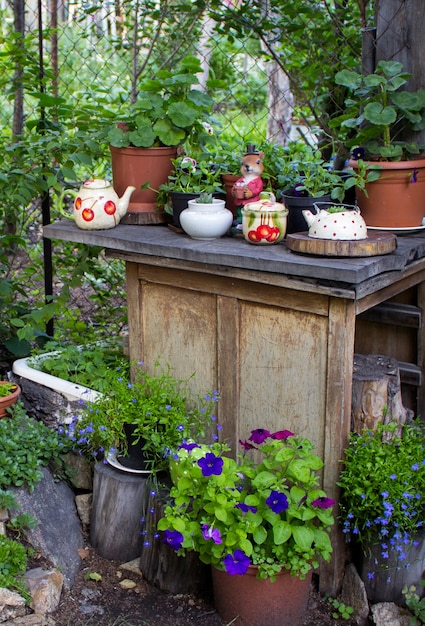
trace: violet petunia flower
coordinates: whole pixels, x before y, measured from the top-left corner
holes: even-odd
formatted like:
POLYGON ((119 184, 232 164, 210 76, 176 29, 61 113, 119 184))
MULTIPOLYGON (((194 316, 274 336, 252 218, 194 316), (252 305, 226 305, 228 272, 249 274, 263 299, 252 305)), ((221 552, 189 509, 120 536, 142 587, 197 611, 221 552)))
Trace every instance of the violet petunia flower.
POLYGON ((271 437, 271 433, 268 430, 260 428, 252 431, 250 436, 247 441, 251 441, 255 444, 260 444, 264 442, 267 438, 271 437))
POLYGON ((322 509, 326 509, 330 508, 334 506, 335 502, 333 499, 326 497, 322 496, 311 502, 311 505, 322 509))
POLYGON ((254 506, 248 505, 244 503, 239 503, 235 505, 234 508, 239 508, 242 512, 246 513, 246 512, 250 511, 255 514, 257 512, 257 508, 254 506))
POLYGON ((249 450, 254 449, 254 446, 246 440, 239 440, 239 443, 242 448, 246 450, 249 450))
POLYGON ((186 450, 190 452, 191 451, 195 448, 199 448, 200 447, 199 445, 195 443, 190 443, 184 442, 177 448, 186 450))
POLYGON ((271 434, 271 438, 277 440, 285 440, 290 437, 294 436, 294 433, 288 430, 282 430, 271 434))
POLYGON ((223 562, 226 572, 231 575, 242 575, 246 574, 251 563, 250 558, 241 550, 235 550, 234 554, 228 554, 224 557, 223 562))
POLYGON ((183 535, 179 531, 175 531, 165 530, 165 535, 163 539, 163 543, 165 543, 175 550, 179 550, 182 546, 182 545, 184 539, 183 535))
POLYGON ((356 147, 358 148, 354 148, 351 155, 354 160, 359 160, 364 159, 365 155, 365 149, 362 147, 356 147))
POLYGON ((220 531, 212 526, 211 527, 206 524, 201 525, 202 534, 205 540, 210 540, 211 538, 216 545, 221 544, 222 542, 220 531))
POLYGON ((275 490, 272 490, 269 496, 266 500, 266 504, 271 508, 273 512, 278 514, 288 509, 289 506, 287 496, 283 493, 279 492, 275 490))
POLYGON ((208 452, 205 457, 198 460, 198 466, 201 468, 203 477, 207 477, 213 475, 220 475, 222 472, 223 464, 224 462, 222 458, 216 456, 212 453, 208 452))

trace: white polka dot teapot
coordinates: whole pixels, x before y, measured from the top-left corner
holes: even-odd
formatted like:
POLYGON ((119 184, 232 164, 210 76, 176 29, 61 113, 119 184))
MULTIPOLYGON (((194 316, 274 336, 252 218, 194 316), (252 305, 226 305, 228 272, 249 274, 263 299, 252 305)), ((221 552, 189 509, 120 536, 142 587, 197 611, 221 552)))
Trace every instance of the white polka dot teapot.
POLYGON ((109 181, 100 179, 92 179, 85 182, 78 191, 72 194, 75 196, 73 214, 76 225, 82 229, 109 229, 116 226, 127 212, 131 195, 136 188, 132 186, 127 187, 122 197, 120 199, 109 181))
POLYGON ((308 237, 333 240, 361 240, 367 238, 367 226, 357 206, 334 203, 314 203, 316 214, 308 210, 301 211, 309 227, 308 237))

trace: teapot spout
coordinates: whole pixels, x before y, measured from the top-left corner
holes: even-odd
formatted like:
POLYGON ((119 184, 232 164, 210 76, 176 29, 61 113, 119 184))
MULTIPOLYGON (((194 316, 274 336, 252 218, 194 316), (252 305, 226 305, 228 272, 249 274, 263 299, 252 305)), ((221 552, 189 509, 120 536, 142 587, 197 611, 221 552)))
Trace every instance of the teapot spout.
POLYGON ((128 209, 129 204, 131 195, 135 191, 136 187, 132 186, 128 186, 125 191, 122 197, 119 199, 118 204, 118 208, 119 218, 123 217, 126 213, 128 209))
POLYGON ((309 227, 312 225, 315 220, 317 216, 313 214, 310 210, 303 210, 302 213, 306 222, 309 227))

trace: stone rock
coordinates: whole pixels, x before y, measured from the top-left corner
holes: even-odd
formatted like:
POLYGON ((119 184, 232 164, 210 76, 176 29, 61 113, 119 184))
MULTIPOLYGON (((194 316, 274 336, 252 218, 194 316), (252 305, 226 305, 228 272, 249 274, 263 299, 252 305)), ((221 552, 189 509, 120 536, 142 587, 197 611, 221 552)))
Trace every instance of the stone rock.
POLYGON ((26 583, 31 594, 31 600, 30 607, 36 613, 44 615, 55 611, 58 607, 63 586, 64 578, 63 574, 55 569, 44 570, 40 567, 28 571, 26 574, 26 583))
POLYGON ((93 488, 93 471, 92 466, 87 458, 73 452, 69 452, 65 457, 65 462, 70 473, 70 480, 73 487, 79 490, 91 492, 93 488))
POLYGON ((91 493, 89 494, 80 494, 75 497, 75 500, 78 514, 82 524, 89 525, 90 523, 92 504, 92 500, 93 498, 91 493))
POLYGON ((352 618, 354 618, 358 626, 364 626, 368 623, 369 605, 365 586, 358 573, 356 568, 353 563, 349 563, 346 567, 343 581, 341 594, 339 600, 347 606, 352 606, 354 610, 352 618))
POLYGON ((0 511, 0 521, 4 522, 8 520, 9 518, 8 512, 7 508, 1 508, 0 511))
POLYGON ((372 605, 372 613, 375 626, 409 626, 410 622, 410 614, 405 610, 393 603, 384 602, 372 605))
POLYGON ((38 525, 26 532, 26 539, 47 558, 63 573, 65 587, 70 588, 73 583, 81 562, 77 551, 83 547, 83 538, 80 521, 77 514, 73 490, 64 482, 55 482, 51 473, 47 468, 41 468, 44 477, 36 486, 32 494, 25 488, 14 488, 13 491, 20 511, 30 514, 38 520, 38 525))
POLYGON ((131 572, 140 576, 142 576, 142 573, 139 567, 140 562, 140 558, 136 558, 136 559, 127 562, 120 565, 120 569, 126 570, 131 572))
POLYGON ((119 586, 124 589, 133 589, 136 587, 136 583, 130 579, 122 579, 124 580, 120 581, 119 586))
POLYGON ((53 618, 42 615, 34 614, 16 618, 12 621, 3 622, 2 626, 56 626, 56 622, 53 618))
POLYGON ((0 588, 0 623, 4 623, 8 620, 15 620, 15 618, 25 614, 25 599, 17 593, 5 588, 0 588))

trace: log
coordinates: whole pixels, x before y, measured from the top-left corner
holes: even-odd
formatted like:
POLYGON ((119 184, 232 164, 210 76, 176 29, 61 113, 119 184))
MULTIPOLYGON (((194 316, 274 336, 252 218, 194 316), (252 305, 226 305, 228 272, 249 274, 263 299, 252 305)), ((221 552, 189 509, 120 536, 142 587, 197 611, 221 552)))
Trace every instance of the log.
POLYGON ((153 537, 157 534, 156 530, 158 521, 163 517, 167 499, 169 498, 169 488, 164 486, 160 489, 152 490, 149 496, 145 520, 144 539, 141 551, 139 568, 147 581, 163 591, 174 594, 191 594, 210 599, 212 586, 210 567, 200 562, 197 552, 190 552, 183 556, 178 556, 171 547, 163 542, 161 536, 153 537))
POLYGON ((102 557, 123 562, 135 559, 140 555, 142 541, 140 521, 146 506, 150 482, 145 476, 123 472, 106 464, 100 463, 95 466, 93 489, 93 501, 90 534, 90 541, 92 545, 102 557))
POLYGON ((401 392, 400 373, 397 360, 383 355, 363 355, 355 354, 354 359, 352 394, 352 422, 351 427, 354 432, 361 433, 364 429, 376 430, 378 423, 386 424, 393 420, 402 425, 413 417, 413 411, 403 406, 401 392))

